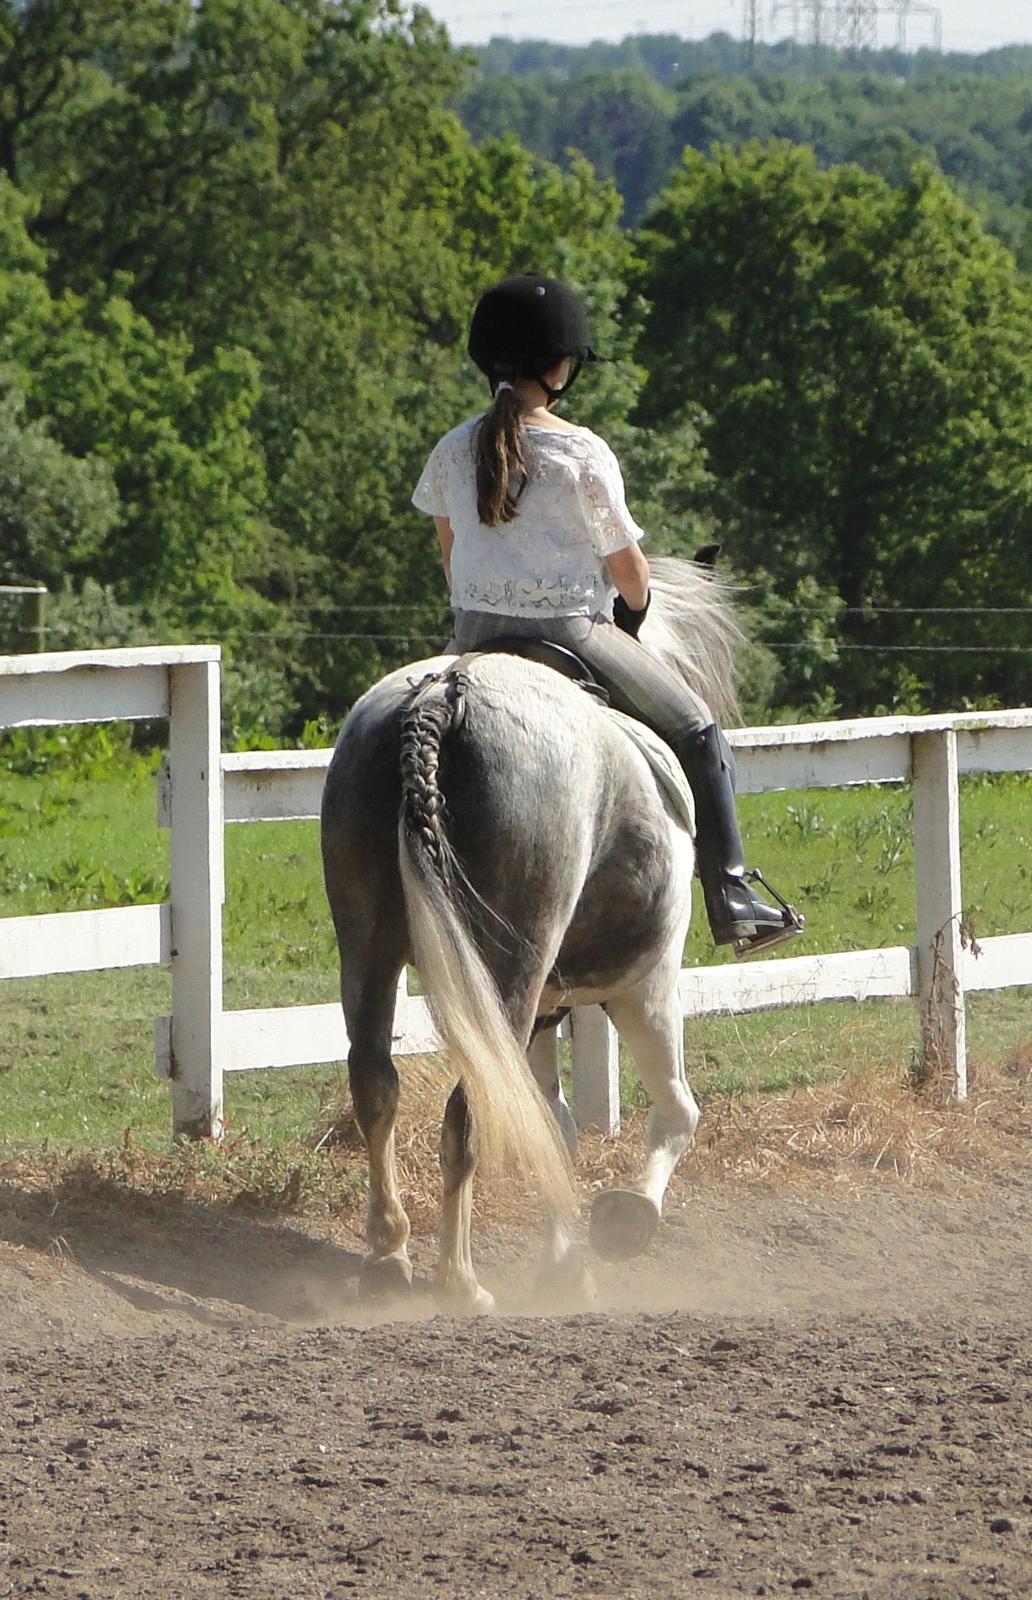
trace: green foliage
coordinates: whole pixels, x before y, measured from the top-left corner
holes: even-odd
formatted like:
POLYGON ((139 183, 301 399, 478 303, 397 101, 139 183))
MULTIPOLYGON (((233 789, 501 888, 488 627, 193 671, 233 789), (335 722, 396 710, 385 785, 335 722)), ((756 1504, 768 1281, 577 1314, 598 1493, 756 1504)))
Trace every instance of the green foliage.
POLYGON ((1032 79, 1032 47, 990 52, 981 57, 889 50, 867 52, 814 51, 788 40, 752 49, 722 33, 700 42, 667 35, 629 37, 617 46, 598 43, 582 47, 496 40, 476 51, 477 69, 455 103, 475 140, 511 131, 539 154, 561 164, 574 147, 602 173, 615 176, 625 203, 625 219, 636 225, 686 145, 708 154, 719 145, 783 139, 812 148, 822 166, 852 162, 895 183, 904 182, 917 159, 939 167, 977 209, 989 228, 1015 250, 1022 249, 1028 226, 1025 197, 1032 183, 1027 107, 1032 79))
MULTIPOLYGON (((78 0, 0 4, 0 520, 2 576, 50 586, 49 644, 79 646, 212 638, 225 650, 229 742, 267 744, 319 717, 335 723, 372 677, 441 646, 449 624, 435 541, 408 498, 433 439, 484 398, 462 349, 471 302, 489 280, 532 265, 565 276, 585 293, 605 363, 581 379, 568 410, 611 440, 624 464, 631 504, 657 549, 685 553, 722 538, 755 616, 744 691, 753 715, 1015 696, 1011 661, 915 653, 903 681, 898 660, 866 651, 906 640, 938 652, 947 637, 941 622, 887 620, 871 606, 967 601, 1006 604, 1025 594, 1026 487, 1020 462, 1027 412, 1025 292, 979 220, 1023 243, 1027 140, 1019 55, 947 63, 940 82, 921 56, 827 61, 835 79, 808 80, 789 49, 760 50, 750 76, 726 34, 696 46, 669 35, 577 51, 495 43, 471 69, 427 13, 380 0, 78 0), (818 158, 719 154, 682 168, 640 240, 620 225, 645 210, 685 137, 707 149, 757 132, 811 142, 818 158), (977 216, 914 154, 928 150, 979 198, 977 216), (890 182, 819 165, 855 156, 890 182)), ((998 648, 1013 637, 1006 620, 984 624, 975 643, 998 648)))
POLYGON ((25 422, 25 403, 22 396, 11 390, 0 399, 0 580, 7 583, 30 582, 54 586, 66 572, 100 559, 105 539, 117 520, 118 502, 110 471, 100 459, 79 459, 62 449, 41 422, 25 422))
POLYGON ((703 39, 687 39, 675 33, 627 35, 619 44, 597 40, 585 45, 570 45, 544 40, 497 37, 474 50, 479 74, 487 78, 544 78, 563 84, 603 72, 638 71, 650 74, 658 83, 676 85, 699 77, 732 76, 810 80, 816 71, 854 76, 880 75, 897 85, 913 82, 955 82, 981 78, 996 80, 1032 71, 1032 45, 1015 45, 979 54, 944 53, 925 48, 902 51, 892 48, 860 51, 825 48, 818 52, 787 37, 770 46, 758 40, 753 46, 720 30, 703 39))
MULTIPOLYGON (((805 150, 776 145, 717 151, 711 159, 689 152, 640 239, 645 266, 638 286, 651 308, 639 352, 649 374, 638 419, 660 429, 689 396, 708 414, 702 437, 717 484, 712 502, 728 532, 733 562, 740 571, 775 573, 778 594, 792 601, 787 646, 808 640, 804 577, 829 623, 831 595, 843 609, 847 662, 823 652, 826 671, 809 677, 834 689, 847 710, 890 701, 896 677, 892 631, 879 609, 1032 602, 1028 572, 1018 555, 1032 533, 1026 441, 1032 416, 1032 349, 1028 295, 1012 261, 939 175, 919 168, 900 190, 848 166, 823 173, 805 150)), ((991 655, 980 657, 930 653, 920 667, 926 698, 939 703, 1013 682, 1013 663, 991 655)), ((944 643, 943 621, 925 617, 918 626, 922 645, 944 643)))
POLYGON ((19 322, 21 379, 29 410, 78 459, 102 458, 118 488, 122 517, 86 571, 116 597, 174 626, 216 635, 230 649, 234 740, 258 741, 315 713, 340 714, 360 688, 388 666, 436 648, 448 631, 435 543, 407 500, 431 442, 482 394, 458 353, 472 299, 486 281, 529 262, 592 280, 594 296, 611 313, 622 296, 630 246, 617 227, 618 197, 582 164, 563 175, 507 138, 476 149, 446 107, 463 67, 425 11, 318 0, 208 0, 197 8, 145 0, 124 30, 124 8, 82 0, 80 22, 96 46, 89 50, 36 5, 9 17, 8 83, 46 51, 63 60, 61 90, 29 102, 0 101, 18 127, 9 169, 27 194, 20 245, 34 300, 19 322), (43 278, 34 243, 45 244, 50 268, 43 278))
POLYGON ((206 363, 197 364, 183 335, 163 337, 120 296, 82 301, 68 294, 55 306, 48 344, 35 361, 28 400, 72 453, 108 462, 121 504, 119 526, 89 570, 98 581, 115 584, 129 601, 160 596, 169 612, 185 621, 212 615, 219 604, 234 600, 238 571, 255 562, 260 534, 254 514, 264 495, 264 467, 247 423, 257 397, 257 368, 245 353, 217 351, 206 363))

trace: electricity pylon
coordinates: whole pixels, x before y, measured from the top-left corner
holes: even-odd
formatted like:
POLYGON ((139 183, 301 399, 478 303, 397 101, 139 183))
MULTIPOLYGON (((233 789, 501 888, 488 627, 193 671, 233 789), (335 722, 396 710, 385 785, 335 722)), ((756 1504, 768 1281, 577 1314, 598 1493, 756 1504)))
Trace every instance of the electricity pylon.
MULTIPOLYGON (((790 15, 791 37, 818 49, 822 47, 842 48, 856 51, 873 50, 878 47, 878 18, 887 16, 896 18, 896 47, 903 50, 907 45, 908 19, 918 16, 931 19, 934 50, 941 50, 941 10, 923 0, 773 0, 772 17, 787 11, 790 15)), ((757 9, 752 0, 744 0, 747 17, 757 9)), ((756 37, 747 25, 745 32, 747 40, 756 37)))

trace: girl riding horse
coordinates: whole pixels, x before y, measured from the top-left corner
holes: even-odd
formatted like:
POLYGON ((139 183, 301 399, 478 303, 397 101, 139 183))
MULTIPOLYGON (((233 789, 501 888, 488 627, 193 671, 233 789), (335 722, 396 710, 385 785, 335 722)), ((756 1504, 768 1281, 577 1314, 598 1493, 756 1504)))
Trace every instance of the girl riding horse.
POLYGON ((453 648, 472 652, 500 638, 534 638, 568 648, 586 662, 617 708, 639 718, 667 741, 683 767, 695 799, 698 869, 714 942, 733 945, 738 956, 754 955, 802 932, 803 918, 784 902, 775 908, 757 893, 745 859, 735 811, 732 757, 708 705, 677 678, 636 638, 649 606, 650 567, 638 544, 644 535, 627 507, 621 470, 613 452, 599 436, 556 415, 552 407, 569 390, 585 362, 594 361, 584 307, 567 285, 537 272, 500 281, 481 296, 472 318, 468 352, 491 386, 492 403, 485 413, 459 423, 434 446, 413 497, 414 505, 434 518, 455 617, 453 648))

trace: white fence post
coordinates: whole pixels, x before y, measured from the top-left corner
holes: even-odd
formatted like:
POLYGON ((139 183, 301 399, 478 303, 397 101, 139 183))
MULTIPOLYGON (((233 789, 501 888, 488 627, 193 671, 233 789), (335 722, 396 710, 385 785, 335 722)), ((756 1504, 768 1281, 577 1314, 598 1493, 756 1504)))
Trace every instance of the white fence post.
POLYGON ((217 661, 173 667, 170 672, 169 784, 170 804, 172 1018, 170 1071, 173 1102, 173 1135, 180 1138, 221 1137, 223 1117, 222 1013, 223 1009, 222 905, 224 897, 224 866, 220 740, 220 675, 217 661))
POLYGON ((595 1127, 606 1133, 618 1134, 620 1130, 619 1049, 616 1031, 601 1005, 576 1007, 570 1012, 571 1070, 574 1115, 578 1128, 595 1127))
POLYGON ((928 1080, 951 1076, 953 1097, 963 1101, 967 1096, 965 1007, 962 961, 963 944, 957 733, 951 729, 915 734, 912 740, 912 762, 917 919, 917 964, 922 1036, 921 1076, 928 1080))

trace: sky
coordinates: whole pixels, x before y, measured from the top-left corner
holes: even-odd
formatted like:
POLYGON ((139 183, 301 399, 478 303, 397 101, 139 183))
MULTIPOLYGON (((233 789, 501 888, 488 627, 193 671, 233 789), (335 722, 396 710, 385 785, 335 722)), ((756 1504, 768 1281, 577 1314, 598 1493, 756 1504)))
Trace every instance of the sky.
MULTIPOLYGON (((430 9, 448 28, 455 43, 481 43, 496 35, 584 44, 594 39, 619 40, 629 33, 674 33, 687 38, 701 38, 718 29, 742 37, 744 0, 564 0, 551 6, 542 0, 427 0, 430 9)), ((943 50, 975 53, 1013 43, 1032 43, 1032 9, 1026 0, 939 0, 943 50)), ((782 0, 773 18, 773 0, 762 0, 756 9, 762 16, 760 36, 770 42, 790 34, 790 0, 782 0)), ((912 0, 906 35, 912 47, 933 44, 928 0, 912 0)), ((879 43, 887 46, 896 43, 896 17, 886 9, 879 18, 879 43)), ((804 0, 798 8, 805 13, 804 0)))

